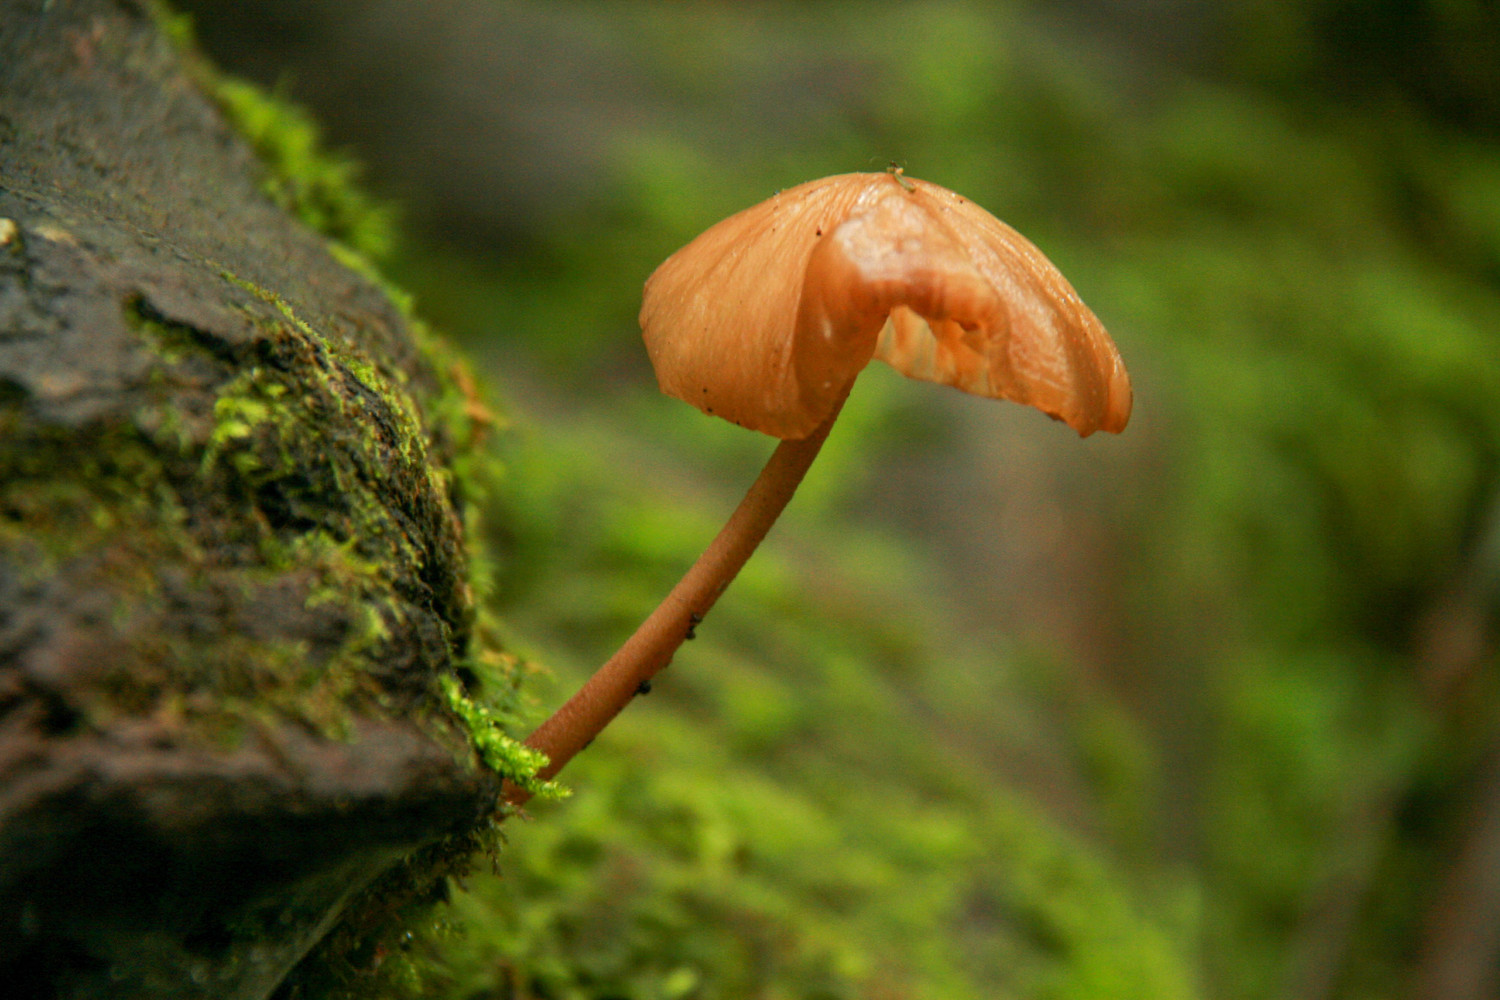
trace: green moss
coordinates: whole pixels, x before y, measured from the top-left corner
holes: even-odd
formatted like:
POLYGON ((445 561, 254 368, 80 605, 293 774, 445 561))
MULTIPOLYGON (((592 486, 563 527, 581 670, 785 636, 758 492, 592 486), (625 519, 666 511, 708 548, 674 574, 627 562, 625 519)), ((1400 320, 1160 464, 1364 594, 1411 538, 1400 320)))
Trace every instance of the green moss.
MULTIPOLYGON (((67 573, 72 586, 110 603, 104 620, 80 619, 76 627, 84 637, 97 628, 124 639, 123 650, 93 682, 82 708, 89 724, 101 724, 119 714, 162 714, 216 745, 256 723, 289 716, 326 730, 339 728, 346 692, 368 653, 355 629, 341 642, 315 652, 307 642, 254 634, 209 623, 222 609, 189 595, 203 588, 252 602, 278 574, 256 565, 223 566, 226 553, 219 542, 191 525, 203 493, 195 464, 174 454, 164 458, 137 428, 112 428, 81 435, 29 430, 9 437, 0 457, 0 551, 9 565, 22 567, 32 586, 47 587, 56 575, 67 573)), ((74 614, 72 607, 57 607, 59 615, 74 614)))
MULTIPOLYGON (((382 289, 404 316, 435 386, 419 403, 405 387, 406 372, 382 370, 360 353, 321 334, 276 293, 226 272, 227 281, 272 307, 291 328, 274 337, 277 342, 299 341, 314 356, 304 370, 319 373, 326 398, 343 408, 362 389, 379 400, 394 426, 385 441, 348 441, 327 472, 338 489, 352 492, 350 520, 357 531, 332 531, 327 541, 377 566, 373 538, 400 547, 404 537, 361 492, 376 475, 403 475, 438 496, 451 498, 463 521, 458 542, 464 547, 467 635, 454 638, 465 689, 445 686, 439 701, 469 726, 484 759, 505 762, 507 776, 526 783, 534 770, 494 727, 514 717, 525 666, 497 651, 498 627, 481 600, 492 588, 482 511, 503 471, 488 438, 497 421, 464 361, 414 314, 410 297, 386 281, 370 260, 386 255, 393 240, 392 214, 357 188, 357 166, 322 149, 311 117, 281 97, 216 72, 192 52, 191 26, 158 3, 153 10, 166 31, 186 51, 199 83, 218 101, 234 126, 252 142, 267 168, 267 193, 329 238, 332 256, 382 289), (375 467, 390 456, 379 446, 393 443, 400 462, 397 470, 375 467)), ((227 464, 260 489, 286 483, 299 443, 322 426, 321 415, 297 387, 285 385, 263 365, 248 368, 225 388, 214 408, 214 425, 206 461, 227 464)), ((167 361, 185 346, 180 332, 168 330, 159 338, 167 361)))
MULTIPOLYGON (((473 498, 492 491, 499 463, 482 448, 490 419, 463 367, 423 330, 423 343, 436 368, 430 432, 413 395, 354 348, 321 334, 275 294, 226 273, 226 290, 249 293, 273 311, 254 313, 262 334, 253 346, 234 349, 190 327, 164 320, 139 298, 125 302, 124 316, 159 360, 133 423, 78 432, 38 430, 24 423, 19 399, 0 409, 0 428, 10 445, 0 457, 0 545, 39 582, 81 558, 107 553, 115 620, 128 629, 134 654, 99 685, 94 717, 163 710, 217 744, 275 718, 295 718, 330 736, 347 732, 347 712, 398 696, 413 711, 459 726, 479 759, 527 787, 555 794, 533 781, 539 761, 501 729, 513 716, 522 669, 494 646, 495 624, 474 618, 467 552, 483 538, 473 498), (272 600, 279 583, 290 578, 302 596, 281 611, 324 623, 318 640, 263 637, 232 627, 207 650, 196 637, 223 631, 193 627, 190 619, 211 609, 187 607, 167 590, 208 588, 234 607, 272 600), (382 664, 391 638, 418 605, 442 611, 445 646, 468 688, 451 675, 429 689, 392 691, 382 664), (210 409, 185 412, 175 388, 205 379, 219 382, 210 409), (454 510, 464 510, 471 532, 465 539, 454 510), (443 461, 462 454, 451 471, 443 461)), ((482 592, 488 559, 478 558, 482 592)))
MULTIPOLYGON (((435 437, 453 457, 449 469, 456 495, 462 499, 464 530, 476 615, 474 635, 463 669, 488 696, 481 702, 453 676, 441 680, 448 706, 466 725, 478 753, 496 772, 510 776, 519 786, 544 799, 564 798, 568 790, 558 782, 535 779, 546 758, 508 735, 506 729, 514 726, 525 667, 518 659, 500 651, 499 624, 491 605, 494 567, 485 520, 503 478, 503 465, 488 440, 497 420, 466 360, 413 313, 411 299, 379 280, 403 312, 426 363, 434 373, 440 390, 428 399, 427 409, 435 437)), ((374 273, 374 269, 350 250, 339 248, 341 257, 352 268, 374 273)))
POLYGON ((29 542, 52 566, 98 546, 101 540, 149 523, 168 529, 160 535, 171 545, 189 548, 192 540, 181 531, 183 514, 177 494, 165 486, 165 464, 148 439, 133 429, 100 431, 81 442, 73 435, 24 427, 13 414, 9 420, 0 415, 0 434, 8 445, 0 451, 0 488, 6 516, 0 520, 0 531, 16 542, 29 542), (64 468, 69 475, 57 475, 64 468))
POLYGON ((376 259, 388 255, 396 237, 391 208, 376 203, 356 183, 362 170, 354 159, 333 154, 322 147, 317 126, 306 112, 288 101, 270 95, 249 83, 221 75, 209 92, 224 111, 234 128, 251 143, 268 169, 263 188, 276 203, 319 232, 347 244, 376 259))

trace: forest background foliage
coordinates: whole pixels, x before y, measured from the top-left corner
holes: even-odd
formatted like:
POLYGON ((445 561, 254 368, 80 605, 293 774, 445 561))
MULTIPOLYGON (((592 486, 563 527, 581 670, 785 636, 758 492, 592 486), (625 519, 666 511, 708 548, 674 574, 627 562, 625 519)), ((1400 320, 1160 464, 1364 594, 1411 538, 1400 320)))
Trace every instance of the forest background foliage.
POLYGON ((1495 636, 1500 528, 1500 23, 1483 3, 860 3, 286 3, 182 2, 214 58, 313 107, 333 141, 368 164, 372 188, 404 208, 406 237, 384 266, 477 361, 513 421, 502 442, 509 471, 487 518, 500 559, 490 600, 511 649, 547 669, 530 684, 538 716, 628 634, 715 530, 771 444, 657 395, 634 322, 642 280, 663 257, 716 219, 810 177, 897 164, 983 204, 1039 243, 1111 329, 1136 380, 1137 414, 1123 438, 1082 442, 1036 415, 868 371, 790 514, 661 682, 564 775, 577 794, 508 824, 497 876, 474 877, 398 960, 426 996, 923 998, 993 996, 1068 998, 1491 996, 1495 980, 1500 814, 1495 636))

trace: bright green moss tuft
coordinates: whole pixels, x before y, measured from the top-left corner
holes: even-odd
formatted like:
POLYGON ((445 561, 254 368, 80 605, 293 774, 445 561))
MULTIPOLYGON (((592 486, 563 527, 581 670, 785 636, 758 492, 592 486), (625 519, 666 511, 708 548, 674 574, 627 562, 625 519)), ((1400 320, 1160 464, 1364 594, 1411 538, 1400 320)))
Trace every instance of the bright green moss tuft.
POLYGON ((503 720, 497 712, 473 699, 455 677, 445 675, 439 679, 449 707, 467 727, 477 752, 494 771, 511 777, 520 788, 546 798, 564 798, 567 792, 556 782, 538 780, 535 775, 547 762, 546 756, 506 734, 503 727, 503 720))

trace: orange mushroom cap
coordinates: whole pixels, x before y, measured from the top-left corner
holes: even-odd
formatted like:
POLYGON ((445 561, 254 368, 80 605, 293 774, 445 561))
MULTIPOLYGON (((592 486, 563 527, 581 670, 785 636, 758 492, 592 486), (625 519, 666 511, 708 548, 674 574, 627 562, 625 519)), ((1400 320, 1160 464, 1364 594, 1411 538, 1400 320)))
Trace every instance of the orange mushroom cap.
POLYGON ((876 356, 909 377, 949 385, 973 394, 1030 404, 1086 435, 1100 429, 1119 433, 1129 420, 1132 395, 1127 373, 1112 339, 1057 269, 1024 237, 968 200, 935 184, 884 172, 838 175, 798 185, 718 223, 668 258, 646 282, 640 324, 662 391, 741 425, 784 439, 804 438, 827 418, 864 365, 876 356))

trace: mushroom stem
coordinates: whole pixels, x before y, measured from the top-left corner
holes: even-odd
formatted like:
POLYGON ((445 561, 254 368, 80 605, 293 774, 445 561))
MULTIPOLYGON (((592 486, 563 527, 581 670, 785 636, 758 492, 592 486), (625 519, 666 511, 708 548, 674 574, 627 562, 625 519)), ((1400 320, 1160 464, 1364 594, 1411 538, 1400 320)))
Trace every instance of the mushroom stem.
MULTIPOLYGON (((843 403, 843 395, 828 417, 806 438, 781 441, 723 529, 663 601, 620 648, 585 684, 526 740, 526 745, 547 754, 549 762, 538 774, 544 780, 552 777, 594 738, 671 659, 747 561, 790 500, 821 447, 843 403)), ((527 791, 507 782, 505 799, 517 807, 531 798, 527 791)))

